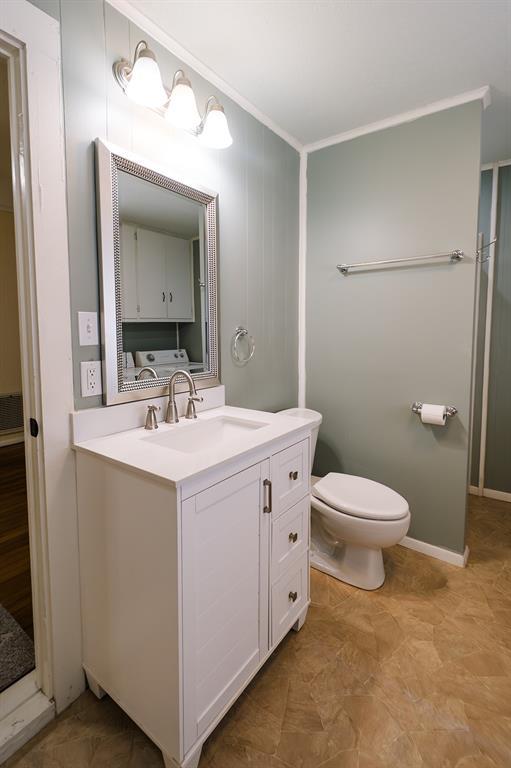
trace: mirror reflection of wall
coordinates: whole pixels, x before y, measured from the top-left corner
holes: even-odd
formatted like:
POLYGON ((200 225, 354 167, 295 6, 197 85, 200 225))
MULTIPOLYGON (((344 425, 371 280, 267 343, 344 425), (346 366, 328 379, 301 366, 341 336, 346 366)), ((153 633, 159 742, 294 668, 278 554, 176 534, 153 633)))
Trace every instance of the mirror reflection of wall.
POLYGON ((125 354, 125 380, 131 381, 138 378, 168 377, 176 368, 187 369, 193 374, 207 369, 207 299, 205 287, 204 205, 124 171, 119 171, 118 177, 123 350, 125 354))

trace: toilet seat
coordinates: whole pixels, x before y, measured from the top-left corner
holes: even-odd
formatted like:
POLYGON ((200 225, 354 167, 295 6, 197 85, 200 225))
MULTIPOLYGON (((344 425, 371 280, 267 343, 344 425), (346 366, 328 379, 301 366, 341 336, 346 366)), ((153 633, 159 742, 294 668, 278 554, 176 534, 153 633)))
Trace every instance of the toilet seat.
POLYGON ((399 520, 407 516, 409 512, 409 507, 407 502, 401 495, 384 485, 366 478, 340 473, 329 473, 318 481, 312 488, 312 495, 338 511, 352 516, 372 520, 399 520))

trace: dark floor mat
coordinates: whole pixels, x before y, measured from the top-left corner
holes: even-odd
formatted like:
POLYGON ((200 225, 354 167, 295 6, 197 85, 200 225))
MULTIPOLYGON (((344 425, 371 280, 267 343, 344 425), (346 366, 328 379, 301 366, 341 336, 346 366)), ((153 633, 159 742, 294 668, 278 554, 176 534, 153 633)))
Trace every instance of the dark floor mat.
POLYGON ((34 645, 32 641, 22 628, 8 612, 0 604, 0 692, 34 669, 35 663, 34 645))

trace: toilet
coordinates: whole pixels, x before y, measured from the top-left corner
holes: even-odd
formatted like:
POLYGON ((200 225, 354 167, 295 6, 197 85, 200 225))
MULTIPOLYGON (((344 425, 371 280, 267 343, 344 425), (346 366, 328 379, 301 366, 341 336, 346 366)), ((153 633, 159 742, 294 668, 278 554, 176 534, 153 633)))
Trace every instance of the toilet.
MULTIPOLYGON (((408 503, 401 495, 384 485, 366 478, 340 473, 332 472, 313 483, 311 497, 311 566, 353 586, 368 590, 374 590, 381 586, 385 579, 382 549, 397 544, 407 533, 411 518, 408 503)), ((312 425, 311 462, 310 466, 311 474, 318 433, 322 418, 320 413, 307 409, 294 408, 280 412, 285 415, 307 419, 312 425)))

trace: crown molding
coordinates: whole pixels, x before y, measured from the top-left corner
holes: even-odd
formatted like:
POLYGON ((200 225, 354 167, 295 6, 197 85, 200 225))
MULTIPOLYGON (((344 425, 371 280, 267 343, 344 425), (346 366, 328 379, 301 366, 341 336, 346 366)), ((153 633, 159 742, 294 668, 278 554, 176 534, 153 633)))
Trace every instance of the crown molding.
POLYGON ((475 101, 481 101, 485 110, 491 103, 490 86, 483 87, 434 102, 419 108, 405 112, 334 135, 330 137, 307 144, 303 148, 305 152, 309 153, 368 134, 417 120, 422 117, 475 101))
POLYGON ((239 106, 300 153, 303 146, 297 139, 279 126, 269 117, 249 101, 205 64, 197 58, 157 24, 136 8, 127 0, 106 0, 109 4, 135 24, 202 77, 217 88, 239 106))

